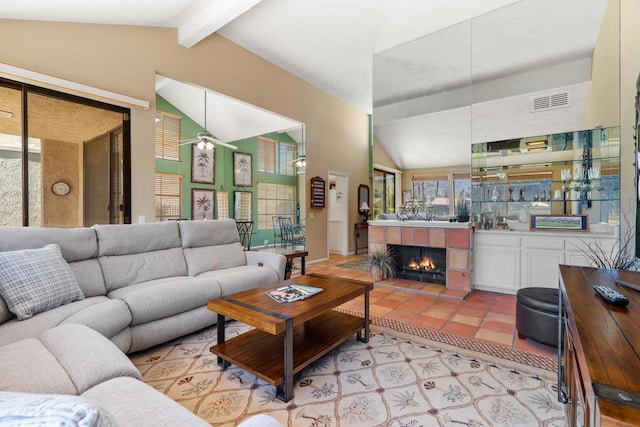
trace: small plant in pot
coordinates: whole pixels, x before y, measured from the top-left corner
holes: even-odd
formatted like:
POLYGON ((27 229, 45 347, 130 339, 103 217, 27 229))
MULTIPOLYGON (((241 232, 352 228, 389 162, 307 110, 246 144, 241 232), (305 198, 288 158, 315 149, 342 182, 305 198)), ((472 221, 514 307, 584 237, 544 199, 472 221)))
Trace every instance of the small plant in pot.
POLYGON ((374 249, 367 254, 367 259, 364 267, 370 274, 374 282, 383 280, 383 279, 395 277, 395 262, 390 251, 385 249, 374 249))
POLYGON ((468 222, 470 218, 469 201, 468 199, 458 198, 456 206, 457 222, 468 222))

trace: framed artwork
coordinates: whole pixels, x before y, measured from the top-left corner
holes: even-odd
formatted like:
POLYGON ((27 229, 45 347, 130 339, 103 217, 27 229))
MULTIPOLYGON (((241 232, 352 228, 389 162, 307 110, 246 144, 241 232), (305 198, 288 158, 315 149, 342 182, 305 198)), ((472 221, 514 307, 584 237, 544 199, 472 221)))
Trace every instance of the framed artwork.
POLYGON ((530 221, 530 229, 533 230, 558 231, 588 231, 588 215, 584 214, 580 215, 574 215, 532 214, 530 221))
POLYGON ((233 163, 234 169, 233 182, 234 186, 245 187, 252 187, 252 158, 251 154, 238 152, 233 152, 233 163))
POLYGON ((192 145, 191 181, 197 183, 214 184, 215 180, 215 150, 199 149, 196 143, 192 145))
POLYGON ((214 210, 215 190, 205 189, 200 189, 192 188, 192 220, 214 220, 214 210))
POLYGON ((234 191, 234 219, 238 221, 252 221, 252 192, 240 191, 234 191))

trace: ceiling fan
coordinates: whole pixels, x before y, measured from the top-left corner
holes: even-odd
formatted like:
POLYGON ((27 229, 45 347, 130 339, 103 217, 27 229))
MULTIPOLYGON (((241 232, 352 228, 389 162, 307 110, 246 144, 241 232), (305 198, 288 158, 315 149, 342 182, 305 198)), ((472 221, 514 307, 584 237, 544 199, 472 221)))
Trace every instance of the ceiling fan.
POLYGON ((216 138, 209 132, 207 130, 207 101, 206 99, 207 93, 205 89, 204 94, 205 97, 204 102, 204 131, 197 133, 195 138, 188 139, 180 141, 180 146, 184 145, 197 143, 198 149, 203 150, 213 150, 215 144, 217 144, 234 150, 238 148, 237 146, 227 143, 223 142, 216 138))
MULTIPOLYGON (((304 169, 306 166, 306 160, 305 145, 304 141, 298 141, 297 144, 298 148, 297 149, 297 154, 296 158, 283 162, 286 163, 294 163, 297 168, 304 169)), ((304 126, 302 126, 302 138, 304 138, 304 126)), ((279 133, 285 133, 288 131, 282 131, 279 133)))

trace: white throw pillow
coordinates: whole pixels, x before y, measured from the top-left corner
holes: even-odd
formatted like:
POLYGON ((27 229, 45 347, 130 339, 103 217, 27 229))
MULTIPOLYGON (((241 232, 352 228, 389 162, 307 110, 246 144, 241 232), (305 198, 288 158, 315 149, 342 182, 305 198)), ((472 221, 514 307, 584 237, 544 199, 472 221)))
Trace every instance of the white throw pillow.
POLYGON ((15 427, 54 426, 77 427, 117 427, 118 423, 110 413, 93 401, 79 396, 69 395, 40 394, 7 392, 0 392, 0 425, 15 427))
POLYGON ((17 316, 18 320, 27 319, 38 313, 49 310, 70 302, 83 299, 84 295, 78 285, 77 280, 70 267, 63 257, 58 244, 50 244, 42 248, 0 252, 0 295, 5 301, 9 310, 17 316))

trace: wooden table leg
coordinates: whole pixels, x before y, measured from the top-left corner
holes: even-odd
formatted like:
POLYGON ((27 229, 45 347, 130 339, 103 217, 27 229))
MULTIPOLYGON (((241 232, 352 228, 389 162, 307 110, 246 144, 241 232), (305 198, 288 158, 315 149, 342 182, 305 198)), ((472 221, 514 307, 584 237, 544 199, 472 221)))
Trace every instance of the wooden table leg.
POLYGON ((301 275, 305 275, 305 268, 306 260, 305 262, 306 257, 305 256, 301 256, 301 275))
POLYGON ((284 337, 284 380, 282 385, 277 388, 277 393, 276 397, 282 401, 287 402, 293 398, 293 389, 294 385, 293 378, 293 318, 286 319, 286 327, 284 337))
POLYGON ((364 332, 364 337, 360 331, 357 335, 357 340, 363 342, 367 343, 369 340, 369 290, 367 289, 364 296, 364 322, 363 326, 364 332))
MULTIPOLYGON (((217 344, 219 345, 225 343, 225 316, 218 313, 217 326, 217 344)), ((217 361, 218 366, 225 368, 231 364, 218 356, 217 361)))

